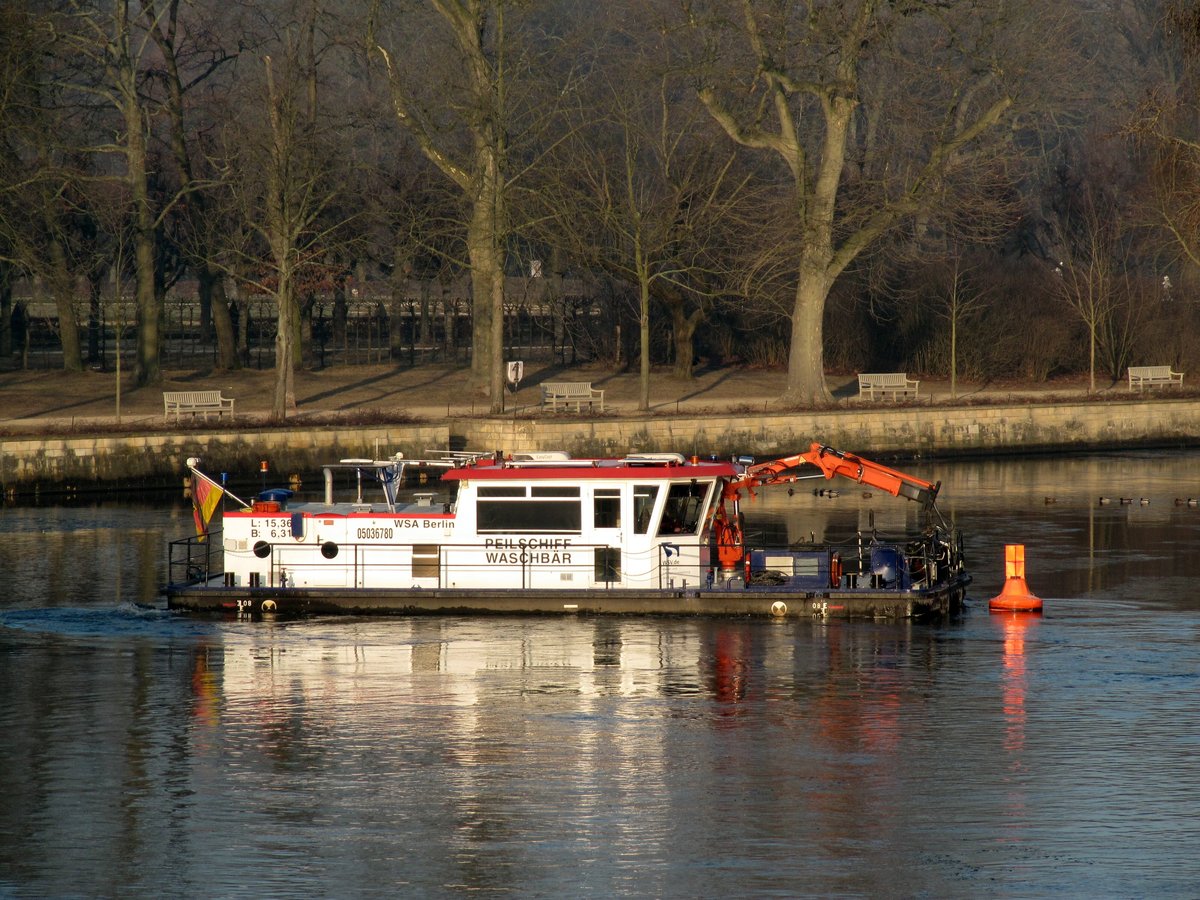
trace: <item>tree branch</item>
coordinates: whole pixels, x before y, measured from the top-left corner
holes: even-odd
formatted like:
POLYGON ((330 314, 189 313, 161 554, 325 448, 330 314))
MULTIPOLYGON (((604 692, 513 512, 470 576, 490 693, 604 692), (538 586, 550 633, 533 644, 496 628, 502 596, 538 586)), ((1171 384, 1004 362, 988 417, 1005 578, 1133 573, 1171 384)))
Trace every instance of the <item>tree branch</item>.
POLYGON ((424 155, 461 189, 467 191, 471 188, 472 178, 469 172, 437 147, 424 124, 410 113, 405 95, 399 84, 399 76, 394 67, 390 55, 381 45, 376 45, 376 49, 383 59, 387 70, 394 110, 398 120, 413 136, 424 155))

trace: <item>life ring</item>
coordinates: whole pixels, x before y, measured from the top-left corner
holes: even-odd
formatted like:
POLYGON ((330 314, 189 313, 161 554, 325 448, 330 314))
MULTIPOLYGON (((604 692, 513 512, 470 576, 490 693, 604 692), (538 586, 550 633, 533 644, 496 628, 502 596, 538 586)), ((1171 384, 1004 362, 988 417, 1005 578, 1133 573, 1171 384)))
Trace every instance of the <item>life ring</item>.
POLYGON ((831 555, 830 566, 830 574, 831 586, 835 588, 839 587, 843 573, 843 568, 840 554, 835 553, 831 555))

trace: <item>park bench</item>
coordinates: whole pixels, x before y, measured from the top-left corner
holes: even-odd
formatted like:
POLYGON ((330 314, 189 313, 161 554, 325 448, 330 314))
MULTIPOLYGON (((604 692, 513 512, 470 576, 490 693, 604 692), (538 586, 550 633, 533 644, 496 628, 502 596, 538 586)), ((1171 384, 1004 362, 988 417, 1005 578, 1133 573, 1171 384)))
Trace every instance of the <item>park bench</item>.
POLYGON ((178 423, 181 414, 187 413, 194 416, 202 413, 207 421, 209 413, 214 413, 219 417, 227 412, 233 418, 234 412, 234 398, 224 398, 219 391, 163 391, 164 409, 164 418, 168 418, 173 413, 178 423))
POLYGON ((604 391, 592 388, 591 383, 579 382, 548 382, 541 385, 541 401, 543 406, 555 411, 559 408, 567 409, 573 406, 576 411, 581 411, 585 403, 590 409, 597 406, 601 412, 604 408, 603 397, 604 391))
POLYGON ((1184 373, 1172 371, 1169 365, 1158 365, 1156 366, 1132 366, 1128 368, 1129 388, 1132 392, 1135 388, 1142 391, 1145 387, 1162 386, 1168 386, 1174 384, 1182 385, 1184 373))
POLYGON ((919 381, 908 379, 906 373, 897 372, 895 373, 862 373, 858 374, 859 392, 859 398, 875 399, 877 395, 884 398, 890 395, 893 399, 910 396, 914 397, 918 396, 918 389, 919 381))

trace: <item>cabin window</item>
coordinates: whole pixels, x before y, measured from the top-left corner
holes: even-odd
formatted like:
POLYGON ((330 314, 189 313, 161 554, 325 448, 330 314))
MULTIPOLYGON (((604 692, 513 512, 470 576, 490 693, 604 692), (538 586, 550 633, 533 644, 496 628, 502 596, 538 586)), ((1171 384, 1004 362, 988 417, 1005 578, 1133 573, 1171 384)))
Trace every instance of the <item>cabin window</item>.
POLYGON ((255 556, 259 558, 266 558, 271 555, 271 545, 265 541, 260 540, 255 543, 252 549, 255 556))
POLYGON ((543 498, 550 497, 563 498, 574 497, 576 498, 580 496, 580 488, 567 486, 535 486, 530 489, 531 496, 535 498, 543 498))
POLYGON ((476 508, 478 533, 580 533, 582 520, 580 491, 578 487, 530 487, 481 488, 476 508))
POLYGON ((433 544, 422 545, 418 544, 412 546, 412 578, 437 578, 439 573, 439 545, 433 544))
POLYGON ((705 501, 711 482, 695 482, 671 485, 668 494, 661 523, 658 531, 658 535, 681 534, 695 534, 698 530, 705 501))
POLYGON ((526 497, 528 493, 526 486, 481 486, 478 490, 478 497, 483 498, 526 497))
POLYGON ((594 550, 594 582, 617 582, 621 580, 621 553, 620 548, 601 547, 594 550))
POLYGON ((620 504, 621 500, 620 489, 597 488, 594 492, 594 517, 593 526, 597 529, 609 529, 620 528, 620 504))
POLYGON ((580 533, 582 520, 581 489, 577 486, 480 486, 476 508, 477 533, 580 533))
POLYGON ((543 533, 581 533, 581 504, 579 498, 572 501, 529 500, 519 501, 480 501, 477 505, 477 532, 482 533, 486 532, 543 533))
POLYGON ((635 533, 640 534, 647 534, 660 489, 659 485, 634 485, 634 506, 633 513, 634 517, 635 533))

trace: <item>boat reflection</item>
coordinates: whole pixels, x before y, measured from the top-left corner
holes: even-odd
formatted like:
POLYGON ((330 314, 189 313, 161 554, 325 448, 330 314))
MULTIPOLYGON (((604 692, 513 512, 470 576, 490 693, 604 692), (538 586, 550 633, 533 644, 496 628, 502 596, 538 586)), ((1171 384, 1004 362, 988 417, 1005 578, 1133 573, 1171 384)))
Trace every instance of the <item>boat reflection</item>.
POLYGON ((738 703, 745 699, 748 684, 750 660, 753 651, 749 635, 744 628, 728 627, 716 629, 711 641, 711 651, 700 658, 708 662, 707 683, 711 695, 720 705, 719 714, 723 716, 735 715, 738 710, 738 703))
POLYGON ((656 780, 668 783, 679 741, 716 740, 725 766, 752 781, 775 769, 783 782, 803 770, 819 787, 804 803, 821 817, 851 815, 841 804, 864 802, 870 786, 893 782, 924 749, 923 712, 941 686, 940 671, 959 645, 938 640, 937 630, 914 624, 790 623, 734 620, 656 621, 609 619, 507 620, 499 631, 488 620, 436 618, 235 624, 225 630, 220 645, 196 648, 192 681, 194 716, 196 754, 208 755, 219 734, 281 771, 315 758, 340 767, 355 766, 361 752, 384 754, 373 763, 405 772, 422 760, 447 768, 447 785, 468 807, 490 793, 486 773, 544 764, 567 765, 577 782, 607 798, 651 790, 656 780), (861 785, 863 794, 836 788, 849 782, 861 785))

